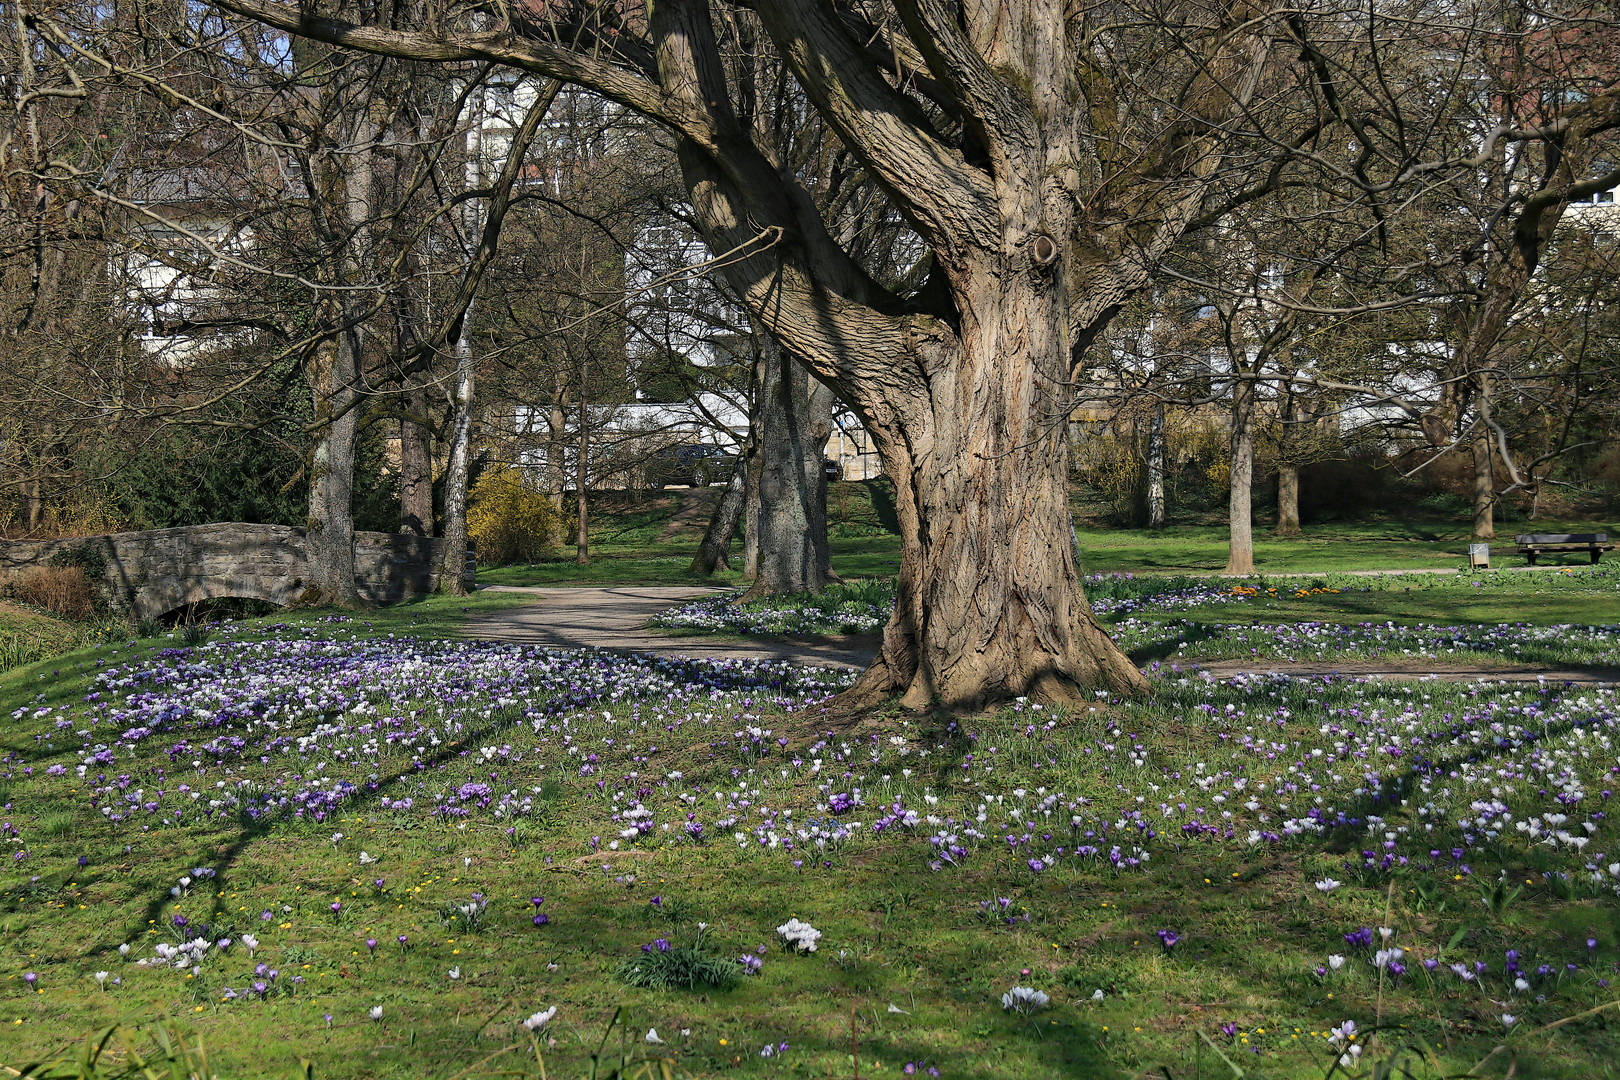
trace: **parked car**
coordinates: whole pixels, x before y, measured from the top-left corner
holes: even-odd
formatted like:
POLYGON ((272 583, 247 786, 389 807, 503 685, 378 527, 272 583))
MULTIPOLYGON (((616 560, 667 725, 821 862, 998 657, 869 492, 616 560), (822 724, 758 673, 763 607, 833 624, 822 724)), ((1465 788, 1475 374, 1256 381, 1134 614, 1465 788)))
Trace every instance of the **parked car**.
POLYGON ((727 447, 705 444, 691 444, 663 448, 653 455, 644 467, 648 489, 657 490, 674 485, 687 485, 698 487, 727 482, 736 466, 737 455, 727 447))
POLYGON ((830 458, 824 458, 823 470, 827 482, 843 481, 844 477, 843 467, 837 460, 830 458))

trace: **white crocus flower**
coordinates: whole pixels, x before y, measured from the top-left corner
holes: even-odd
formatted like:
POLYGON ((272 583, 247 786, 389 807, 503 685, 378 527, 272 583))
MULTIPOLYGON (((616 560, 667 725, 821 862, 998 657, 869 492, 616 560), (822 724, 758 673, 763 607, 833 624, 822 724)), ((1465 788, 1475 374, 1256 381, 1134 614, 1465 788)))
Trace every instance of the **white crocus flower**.
POLYGON ((553 1006, 532 1015, 521 1023, 527 1031, 537 1032, 550 1023, 557 1013, 557 1006, 553 1006))

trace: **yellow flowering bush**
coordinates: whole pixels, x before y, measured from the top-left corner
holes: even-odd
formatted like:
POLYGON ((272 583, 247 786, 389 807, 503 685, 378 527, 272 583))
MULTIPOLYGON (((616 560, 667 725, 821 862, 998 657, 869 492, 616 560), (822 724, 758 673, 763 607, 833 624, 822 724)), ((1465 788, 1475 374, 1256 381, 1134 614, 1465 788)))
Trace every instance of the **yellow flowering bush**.
POLYGON ((554 542, 561 517, 545 492, 539 489, 522 470, 501 465, 485 468, 469 493, 468 534, 474 542, 480 564, 490 566, 539 559, 554 542))

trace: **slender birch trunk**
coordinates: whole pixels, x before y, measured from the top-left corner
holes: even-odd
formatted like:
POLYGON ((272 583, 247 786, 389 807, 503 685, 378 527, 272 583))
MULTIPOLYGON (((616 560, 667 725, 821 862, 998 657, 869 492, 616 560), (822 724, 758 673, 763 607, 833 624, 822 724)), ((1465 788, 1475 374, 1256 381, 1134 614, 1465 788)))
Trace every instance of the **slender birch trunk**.
POLYGON ((1166 455, 1165 418, 1164 404, 1160 402, 1155 405, 1150 419, 1146 459, 1146 515, 1148 529, 1163 529, 1166 519, 1165 488, 1166 455))
MULTIPOLYGON (((456 375, 451 402, 452 412, 445 481, 443 522, 444 542, 439 585, 440 591, 452 595, 467 595, 465 576, 467 565, 467 501, 470 467, 475 371, 474 332, 476 297, 468 298, 453 351, 456 375)), ((485 116, 485 89, 481 83, 469 99, 470 121, 466 139, 465 190, 477 190, 483 186, 483 161, 482 132, 485 116)), ((471 197, 463 205, 462 230, 469 253, 476 248, 484 226, 484 199, 471 197)))

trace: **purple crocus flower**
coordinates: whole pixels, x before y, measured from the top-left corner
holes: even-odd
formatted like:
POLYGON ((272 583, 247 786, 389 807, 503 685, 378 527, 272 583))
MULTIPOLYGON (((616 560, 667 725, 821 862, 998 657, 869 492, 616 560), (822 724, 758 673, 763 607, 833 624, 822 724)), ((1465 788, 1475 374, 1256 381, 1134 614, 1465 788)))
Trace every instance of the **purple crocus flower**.
POLYGON ((1161 929, 1156 932, 1156 935, 1159 939, 1164 949, 1168 954, 1178 943, 1181 939, 1181 935, 1172 930, 1161 929))

